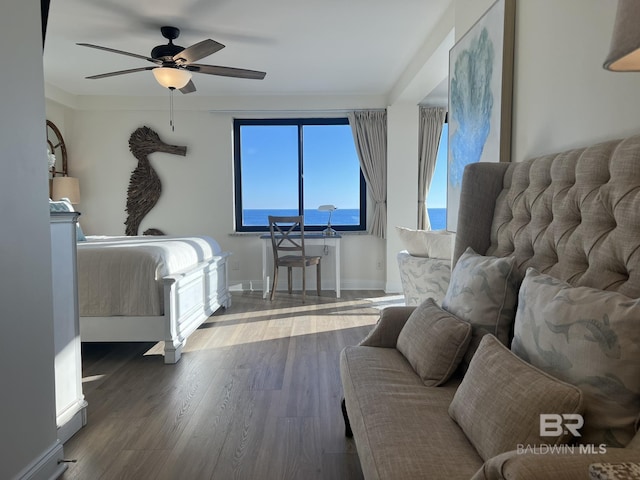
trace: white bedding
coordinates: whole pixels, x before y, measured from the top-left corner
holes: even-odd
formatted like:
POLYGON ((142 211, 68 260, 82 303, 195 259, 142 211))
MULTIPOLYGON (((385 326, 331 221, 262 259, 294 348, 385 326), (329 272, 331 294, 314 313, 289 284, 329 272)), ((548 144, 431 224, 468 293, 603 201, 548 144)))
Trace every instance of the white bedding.
POLYGON ((220 254, 222 249, 213 238, 205 236, 182 237, 162 236, 115 237, 111 236, 87 236, 87 242, 78 242, 77 254, 78 260, 78 291, 80 316, 159 316, 164 314, 162 277, 185 270, 220 254))

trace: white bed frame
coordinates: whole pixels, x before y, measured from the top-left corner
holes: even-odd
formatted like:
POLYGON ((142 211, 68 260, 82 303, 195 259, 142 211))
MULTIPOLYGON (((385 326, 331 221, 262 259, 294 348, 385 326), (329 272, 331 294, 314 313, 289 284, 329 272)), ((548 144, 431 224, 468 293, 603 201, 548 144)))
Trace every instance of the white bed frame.
POLYGON ((164 316, 138 316, 80 317, 80 337, 83 342, 141 342, 164 341, 164 363, 174 365, 180 358, 187 338, 211 315, 220 307, 230 308, 231 304, 231 296, 229 292, 228 269, 227 261, 230 253, 225 252, 192 268, 163 277, 164 291, 164 316))

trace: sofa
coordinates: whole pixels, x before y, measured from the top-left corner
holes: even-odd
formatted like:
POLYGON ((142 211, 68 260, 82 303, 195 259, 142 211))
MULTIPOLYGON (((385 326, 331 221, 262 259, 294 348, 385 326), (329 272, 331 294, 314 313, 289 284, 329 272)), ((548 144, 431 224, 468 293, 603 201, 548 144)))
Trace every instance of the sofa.
POLYGON ((365 479, 535 479, 640 478, 640 434, 636 434, 640 417, 640 184, 640 135, 513 163, 478 163, 467 166, 464 172, 451 279, 441 305, 429 298, 417 306, 385 308, 373 329, 358 345, 346 347, 340 355, 340 370, 344 394, 343 407, 347 436, 353 436, 365 479))

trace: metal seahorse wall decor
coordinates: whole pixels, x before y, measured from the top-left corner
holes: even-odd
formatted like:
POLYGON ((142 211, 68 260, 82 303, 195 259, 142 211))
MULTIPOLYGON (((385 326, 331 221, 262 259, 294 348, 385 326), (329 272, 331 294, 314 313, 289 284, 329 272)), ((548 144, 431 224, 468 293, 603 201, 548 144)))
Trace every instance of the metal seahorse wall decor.
MULTIPOLYGON (((129 149, 138 162, 131 175, 128 188, 126 210, 127 214, 125 234, 129 236, 138 235, 139 226, 143 219, 156 204, 161 194, 161 181, 150 162, 148 156, 155 152, 163 152, 178 155, 185 156, 187 147, 167 144, 161 141, 158 134, 149 127, 145 126, 135 130, 129 138, 129 149)), ((145 234, 162 235, 161 231, 157 229, 148 229, 145 234)))

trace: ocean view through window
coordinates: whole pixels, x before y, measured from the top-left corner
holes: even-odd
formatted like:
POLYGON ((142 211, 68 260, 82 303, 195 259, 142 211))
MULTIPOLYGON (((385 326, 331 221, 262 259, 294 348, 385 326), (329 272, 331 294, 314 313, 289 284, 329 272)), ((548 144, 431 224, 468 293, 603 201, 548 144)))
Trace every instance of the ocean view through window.
POLYGON ((366 230, 366 186, 361 172, 350 126, 346 118, 314 118, 310 119, 234 119, 234 153, 235 217, 236 231, 268 231, 268 215, 290 216, 303 214, 305 218, 305 231, 320 231, 326 228, 330 212, 317 210, 320 205, 334 205, 336 209, 331 216, 331 226, 337 230, 366 230))

